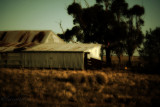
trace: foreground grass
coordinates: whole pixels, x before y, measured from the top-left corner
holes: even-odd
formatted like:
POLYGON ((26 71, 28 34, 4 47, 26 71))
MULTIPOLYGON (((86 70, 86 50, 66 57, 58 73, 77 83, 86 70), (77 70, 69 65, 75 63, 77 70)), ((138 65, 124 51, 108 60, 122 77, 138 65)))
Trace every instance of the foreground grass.
POLYGON ((158 106, 160 103, 160 75, 142 74, 137 74, 129 72, 123 71, 119 72, 107 70, 99 71, 74 71, 52 70, 39 70, 17 69, 4 69, 0 68, 0 101, 3 107, 4 106, 16 105, 23 106, 41 106, 39 105, 46 106, 81 106, 79 107, 86 106, 158 106))

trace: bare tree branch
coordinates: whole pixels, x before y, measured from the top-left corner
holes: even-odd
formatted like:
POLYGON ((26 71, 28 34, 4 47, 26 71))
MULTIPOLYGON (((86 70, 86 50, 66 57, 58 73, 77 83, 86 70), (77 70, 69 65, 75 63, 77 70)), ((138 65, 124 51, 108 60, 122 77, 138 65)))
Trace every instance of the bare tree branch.
POLYGON ((87 7, 89 7, 89 5, 87 1, 85 0, 84 0, 87 7))
POLYGON ((63 29, 61 22, 62 23, 60 20, 59 25, 63 33, 64 35, 65 33, 63 29))

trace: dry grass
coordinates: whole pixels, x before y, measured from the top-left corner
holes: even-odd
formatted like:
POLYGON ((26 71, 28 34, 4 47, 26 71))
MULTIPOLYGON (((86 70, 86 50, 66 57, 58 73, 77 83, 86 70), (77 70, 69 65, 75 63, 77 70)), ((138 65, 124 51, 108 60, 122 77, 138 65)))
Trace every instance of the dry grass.
POLYGON ((40 106, 38 105, 47 106, 88 106, 146 106, 153 106, 159 104, 160 98, 160 85, 159 87, 160 80, 160 75, 143 74, 139 74, 123 71, 119 72, 115 71, 110 71, 110 69, 105 69, 102 71, 79 71, 47 70, 39 70, 17 69, 4 69, 0 68, 0 98, 2 106, 18 105, 21 106, 40 106))

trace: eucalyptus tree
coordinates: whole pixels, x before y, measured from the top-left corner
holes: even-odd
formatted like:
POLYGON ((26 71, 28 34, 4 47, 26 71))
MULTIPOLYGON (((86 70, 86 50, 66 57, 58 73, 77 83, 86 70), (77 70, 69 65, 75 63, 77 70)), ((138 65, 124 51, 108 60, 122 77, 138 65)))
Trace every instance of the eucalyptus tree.
POLYGON ((82 8, 81 5, 75 2, 68 6, 67 10, 69 15, 72 15, 74 19, 73 21, 75 25, 75 26, 79 26, 80 29, 83 34, 83 42, 87 43, 94 42, 101 43, 106 51, 106 60, 108 65, 112 64, 111 63, 111 51, 122 49, 124 47, 119 47, 123 45, 115 45, 118 44, 123 43, 123 41, 126 36, 127 29, 125 19, 124 21, 124 16, 126 12, 128 5, 125 1, 126 0, 96 0, 96 4, 92 6, 86 8, 82 8), (118 48, 115 48, 115 46, 118 46, 118 48))
POLYGON ((107 12, 109 11, 114 15, 114 19, 115 18, 110 27, 111 29, 110 28, 110 34, 106 34, 111 36, 109 41, 108 41, 110 45, 106 48, 107 54, 106 53, 106 57, 109 61, 108 62, 110 61, 110 52, 113 51, 118 56, 119 62, 119 64, 121 60, 120 58, 122 57, 120 57, 124 52, 124 40, 126 39, 127 31, 127 23, 125 21, 125 16, 127 11, 128 5, 125 0, 96 0, 97 3, 101 4, 103 3, 105 7, 105 11, 107 12))
POLYGON ((157 27, 156 29, 148 31, 147 32, 145 36, 145 42, 143 44, 144 47, 139 51, 141 58, 144 60, 146 68, 149 69, 147 68, 151 68, 152 72, 154 70, 152 69, 157 70, 159 68, 160 62, 160 27, 157 27))
POLYGON ((79 26, 75 26, 71 29, 67 29, 63 34, 58 34, 58 36, 65 40, 67 42, 73 41, 73 37, 75 36, 76 37, 78 42, 83 42, 84 38, 84 36, 79 26))
POLYGON ((132 9, 132 13, 135 17, 136 23, 136 29, 141 30, 141 25, 145 24, 144 23, 143 19, 141 18, 143 14, 144 16, 145 10, 144 12, 144 7, 138 5, 134 5, 132 9))
POLYGON ((76 3, 72 3, 72 4, 68 6, 68 14, 73 16, 74 20, 73 21, 75 25, 80 27, 84 35, 84 42, 87 43, 95 42, 103 44, 106 51, 107 61, 108 64, 112 63, 111 62, 110 56, 110 52, 111 50, 109 46, 108 48, 108 44, 114 40, 112 32, 112 27, 115 22, 115 17, 111 11, 110 10, 106 11, 103 6, 104 5, 98 4, 96 4, 90 7, 86 8, 82 8, 80 4, 76 3))
POLYGON ((105 5, 105 9, 107 12, 109 8, 112 1, 113 0, 97 0, 95 1, 99 4, 104 4, 105 5))
POLYGON ((120 57, 124 52, 125 50, 124 45, 125 47, 124 42, 126 40, 127 34, 127 23, 125 21, 125 17, 127 12, 128 6, 128 2, 127 4, 125 0, 112 0, 112 4, 110 8, 111 8, 112 13, 115 15, 116 19, 116 24, 114 26, 114 30, 113 32, 116 38, 116 42, 114 42, 113 46, 113 50, 112 50, 117 56, 119 60, 119 65, 121 62, 121 57, 120 57))
POLYGON ((126 47, 127 53, 131 56, 132 56, 134 51, 138 45, 137 46, 137 42, 139 44, 141 43, 141 36, 136 36, 142 34, 141 31, 140 27, 143 23, 143 21, 141 17, 143 12, 135 12, 136 9, 141 10, 143 9, 136 6, 128 10, 128 2, 127 4, 125 0, 96 0, 96 4, 92 5, 94 6, 89 6, 89 4, 86 8, 82 8, 80 4, 75 1, 67 7, 67 13, 73 17, 73 22, 76 27, 74 28, 78 29, 74 31, 73 29, 69 31, 70 30, 66 31, 66 35, 76 35, 78 39, 82 39, 80 41, 87 43, 98 43, 103 44, 103 46, 106 51, 106 60, 109 66, 111 63, 111 59, 110 55, 112 50, 118 54, 118 55, 122 54, 124 51, 124 46, 126 47), (133 20, 134 17, 136 17, 136 23, 137 27, 134 27, 133 20), (128 21, 126 21, 126 17, 124 16, 127 16, 128 21), (117 45, 119 44, 124 44, 122 45, 117 45), (132 38, 137 38, 135 39, 132 38))
POLYGON ((128 34, 126 42, 126 53, 127 53, 129 58, 128 59, 128 64, 130 67, 132 63, 131 62, 131 57, 132 57, 134 52, 136 48, 140 47, 140 46, 143 41, 144 36, 143 35, 141 28, 141 27, 144 23, 143 19, 141 18, 144 14, 144 7, 138 5, 134 5, 133 7, 129 9, 127 13, 128 23, 129 28, 128 30, 128 34), (135 22, 134 20, 135 18, 135 22))

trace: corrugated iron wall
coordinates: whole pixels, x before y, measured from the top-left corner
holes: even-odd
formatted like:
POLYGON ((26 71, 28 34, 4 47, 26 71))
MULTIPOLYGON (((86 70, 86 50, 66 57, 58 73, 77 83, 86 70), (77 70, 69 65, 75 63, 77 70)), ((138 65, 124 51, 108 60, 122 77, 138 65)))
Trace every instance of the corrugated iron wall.
POLYGON ((36 52, 27 52, 25 53, 0 53, 0 66, 3 67, 16 67, 33 68, 58 68, 75 69, 84 69, 84 53, 69 53, 65 53, 59 52, 61 53, 55 52, 57 53, 48 52, 50 53, 44 52, 45 53, 41 52, 40 53, 36 52))
POLYGON ((3 67, 20 67, 21 66, 21 62, 22 58, 21 60, 21 54, 19 53, 0 53, 0 58, 1 56, 0 61, 0 66, 3 67))

